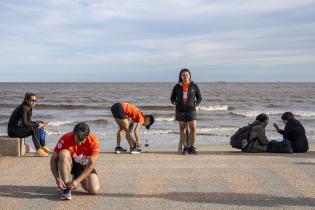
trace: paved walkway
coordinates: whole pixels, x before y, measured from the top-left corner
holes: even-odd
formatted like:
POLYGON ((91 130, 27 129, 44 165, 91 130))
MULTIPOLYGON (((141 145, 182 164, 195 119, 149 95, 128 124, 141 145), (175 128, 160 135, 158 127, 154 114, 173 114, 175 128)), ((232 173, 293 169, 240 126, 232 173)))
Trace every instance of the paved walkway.
POLYGON ((246 154, 235 151, 228 146, 205 146, 199 148, 199 156, 186 156, 178 155, 169 149, 150 151, 152 152, 136 155, 123 154, 117 155, 108 152, 102 153, 97 164, 97 171, 101 180, 102 190, 100 194, 96 196, 87 195, 81 188, 73 194, 71 201, 59 201, 59 192, 55 186, 54 180, 50 172, 49 163, 50 158, 30 157, 0 157, 0 209, 134 209, 264 209, 268 208, 295 209, 315 209, 315 147, 305 154, 246 154))

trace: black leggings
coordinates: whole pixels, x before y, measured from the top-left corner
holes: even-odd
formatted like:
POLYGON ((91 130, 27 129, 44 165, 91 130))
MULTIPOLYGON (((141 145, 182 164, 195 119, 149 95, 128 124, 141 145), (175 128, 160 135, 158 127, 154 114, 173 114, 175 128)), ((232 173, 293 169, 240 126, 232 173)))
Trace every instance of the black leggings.
POLYGON ((45 146, 45 140, 44 138, 41 142, 39 132, 39 128, 35 127, 18 127, 16 128, 12 128, 8 130, 8 134, 10 137, 25 138, 31 136, 32 136, 32 140, 36 149, 38 149, 41 147, 45 146))

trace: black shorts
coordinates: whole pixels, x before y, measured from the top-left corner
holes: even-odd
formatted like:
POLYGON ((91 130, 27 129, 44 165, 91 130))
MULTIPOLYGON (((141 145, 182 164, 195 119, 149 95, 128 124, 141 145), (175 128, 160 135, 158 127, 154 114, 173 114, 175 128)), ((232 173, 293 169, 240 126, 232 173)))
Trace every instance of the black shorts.
MULTIPOLYGON (((73 159, 73 165, 71 171, 72 176, 73 174, 73 179, 75 179, 82 173, 85 168, 85 166, 76 162, 73 159)), ((96 174, 97 176, 97 173, 95 169, 94 168, 90 174, 96 174)))
POLYGON ((175 118, 178 121, 186 121, 184 122, 196 120, 196 111, 188 112, 184 112, 176 111, 175 118))
POLYGON ((121 119, 127 119, 126 115, 121 104, 122 103, 116 103, 111 107, 111 111, 114 118, 121 119))

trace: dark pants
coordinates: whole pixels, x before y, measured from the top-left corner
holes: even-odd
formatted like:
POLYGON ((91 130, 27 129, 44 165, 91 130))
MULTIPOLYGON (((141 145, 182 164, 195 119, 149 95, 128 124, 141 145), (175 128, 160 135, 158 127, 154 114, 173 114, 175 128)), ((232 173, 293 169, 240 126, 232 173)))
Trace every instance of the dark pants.
POLYGON ((15 127, 17 128, 12 128, 8 130, 8 133, 9 137, 24 138, 31 136, 32 136, 32 140, 36 149, 38 149, 43 146, 45 146, 45 139, 40 140, 39 129, 40 128, 34 127, 15 127))
MULTIPOLYGON (((83 171, 84 171, 85 167, 85 166, 80 164, 76 162, 72 159, 73 163, 72 169, 71 170, 71 174, 72 174, 74 179, 75 179, 80 176, 83 171)), ((97 176, 97 173, 95 169, 93 167, 93 169, 90 174, 96 174, 97 176)))

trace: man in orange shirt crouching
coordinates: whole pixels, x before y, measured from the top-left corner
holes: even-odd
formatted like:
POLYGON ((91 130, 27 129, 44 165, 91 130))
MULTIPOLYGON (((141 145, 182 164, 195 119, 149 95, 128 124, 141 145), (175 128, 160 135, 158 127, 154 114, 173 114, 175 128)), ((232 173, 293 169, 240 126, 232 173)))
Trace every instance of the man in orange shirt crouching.
POLYGON ((99 179, 95 169, 94 168, 99 155, 100 150, 99 145, 99 141, 95 135, 91 133, 88 125, 84 123, 78 123, 74 128, 73 132, 70 132, 63 135, 58 142, 54 150, 54 152, 51 158, 50 165, 52 173, 56 181, 57 186, 62 190, 61 200, 71 200, 71 191, 77 188, 80 184, 85 190, 91 194, 97 194, 100 188, 99 179), (69 178, 72 173, 72 180, 69 178))

